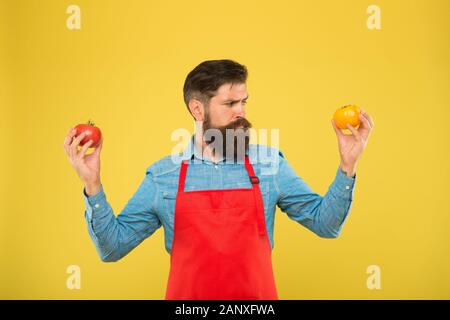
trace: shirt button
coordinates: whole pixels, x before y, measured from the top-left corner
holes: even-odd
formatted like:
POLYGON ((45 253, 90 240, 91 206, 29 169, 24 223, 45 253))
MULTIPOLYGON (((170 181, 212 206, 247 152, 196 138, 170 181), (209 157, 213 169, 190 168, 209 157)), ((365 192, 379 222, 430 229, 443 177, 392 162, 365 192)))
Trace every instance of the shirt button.
POLYGON ((217 169, 219 167, 217 165, 213 166, 217 169))
POLYGON ((345 188, 347 190, 351 189, 349 188, 351 187, 347 185, 345 188))
POLYGON ((99 204, 97 204, 99 203, 95 204, 94 208, 95 206, 95 208, 99 208, 99 204))

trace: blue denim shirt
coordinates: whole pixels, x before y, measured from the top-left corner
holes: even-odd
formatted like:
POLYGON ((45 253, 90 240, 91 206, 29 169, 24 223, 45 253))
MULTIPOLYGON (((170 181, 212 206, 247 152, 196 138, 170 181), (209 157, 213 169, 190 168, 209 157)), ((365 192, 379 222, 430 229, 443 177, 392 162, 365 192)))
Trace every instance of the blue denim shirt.
MULTIPOLYGON (((201 156, 192 140, 183 153, 167 156, 149 166, 143 179, 137 190, 117 217, 107 200, 102 184, 98 193, 88 197, 83 188, 83 195, 85 203, 85 216, 90 236, 102 261, 109 262, 119 260, 163 225, 166 251, 171 253, 174 231, 174 212, 181 161, 185 159, 191 159, 188 167, 184 191, 241 188, 251 188, 251 183, 247 172, 243 163, 230 163, 223 159, 216 163, 201 156)), ((323 238, 337 238, 346 219, 352 203, 355 177, 349 177, 338 168, 334 180, 324 196, 315 193, 293 170, 281 151, 272 147, 251 144, 247 153, 253 166, 255 173, 259 178, 267 230, 272 250, 274 245, 273 234, 276 205, 292 219, 323 238)))

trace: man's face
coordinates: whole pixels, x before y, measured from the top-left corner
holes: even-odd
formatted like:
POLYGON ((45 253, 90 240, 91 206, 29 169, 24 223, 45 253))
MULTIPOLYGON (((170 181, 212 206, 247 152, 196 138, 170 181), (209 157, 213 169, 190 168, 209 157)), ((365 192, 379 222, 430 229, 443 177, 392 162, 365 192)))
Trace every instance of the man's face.
POLYGON ((212 128, 216 128, 226 126, 239 118, 245 118, 245 106, 247 101, 248 95, 245 83, 239 84, 225 84, 218 88, 216 95, 210 99, 209 105, 207 108, 207 120, 212 128))
POLYGON ((236 160, 240 161, 248 148, 250 139, 248 130, 252 124, 245 119, 245 106, 248 98, 248 94, 246 89, 246 85, 244 83, 240 84, 224 84, 217 90, 217 94, 210 99, 210 103, 205 109, 205 120, 203 123, 203 128, 204 138, 207 144, 212 144, 214 151, 228 158, 232 157, 236 160), (215 138, 219 133, 221 137, 220 141, 215 138))

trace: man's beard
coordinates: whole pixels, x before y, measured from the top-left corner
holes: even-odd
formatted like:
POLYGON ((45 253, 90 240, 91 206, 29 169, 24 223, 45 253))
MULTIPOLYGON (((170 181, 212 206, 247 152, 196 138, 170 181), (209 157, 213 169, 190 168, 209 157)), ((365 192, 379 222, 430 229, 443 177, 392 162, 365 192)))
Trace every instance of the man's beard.
POLYGON ((240 162, 244 159, 245 153, 248 151, 250 138, 250 132, 249 130, 252 126, 248 120, 244 118, 239 118, 226 126, 216 127, 212 126, 208 115, 203 123, 203 138, 207 145, 213 147, 214 155, 216 153, 229 161, 240 162), (217 142, 215 142, 217 136, 220 136, 217 142))

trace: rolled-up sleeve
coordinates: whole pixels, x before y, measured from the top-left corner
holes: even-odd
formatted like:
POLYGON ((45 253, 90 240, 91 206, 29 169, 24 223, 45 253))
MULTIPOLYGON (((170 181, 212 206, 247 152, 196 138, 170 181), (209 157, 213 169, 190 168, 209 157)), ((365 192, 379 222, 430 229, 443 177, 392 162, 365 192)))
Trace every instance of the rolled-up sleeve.
POLYGON ((117 261, 126 255, 140 243, 155 232, 162 225, 155 209, 155 204, 157 192, 157 186, 154 182, 151 174, 148 170, 146 175, 137 190, 116 218, 113 210, 108 202, 102 185, 97 193, 88 197, 83 188, 83 195, 85 206, 85 219, 87 223, 88 232, 93 242, 102 261, 109 262, 117 261))
POLYGON ((279 195, 277 204, 283 212, 287 213, 290 219, 298 222, 319 236, 325 238, 334 238, 338 237, 350 210, 353 199, 356 176, 352 177, 348 177, 339 167, 333 181, 324 196, 319 195, 310 188, 305 181, 296 174, 282 154, 280 152, 280 158, 279 169, 276 180, 279 195))

